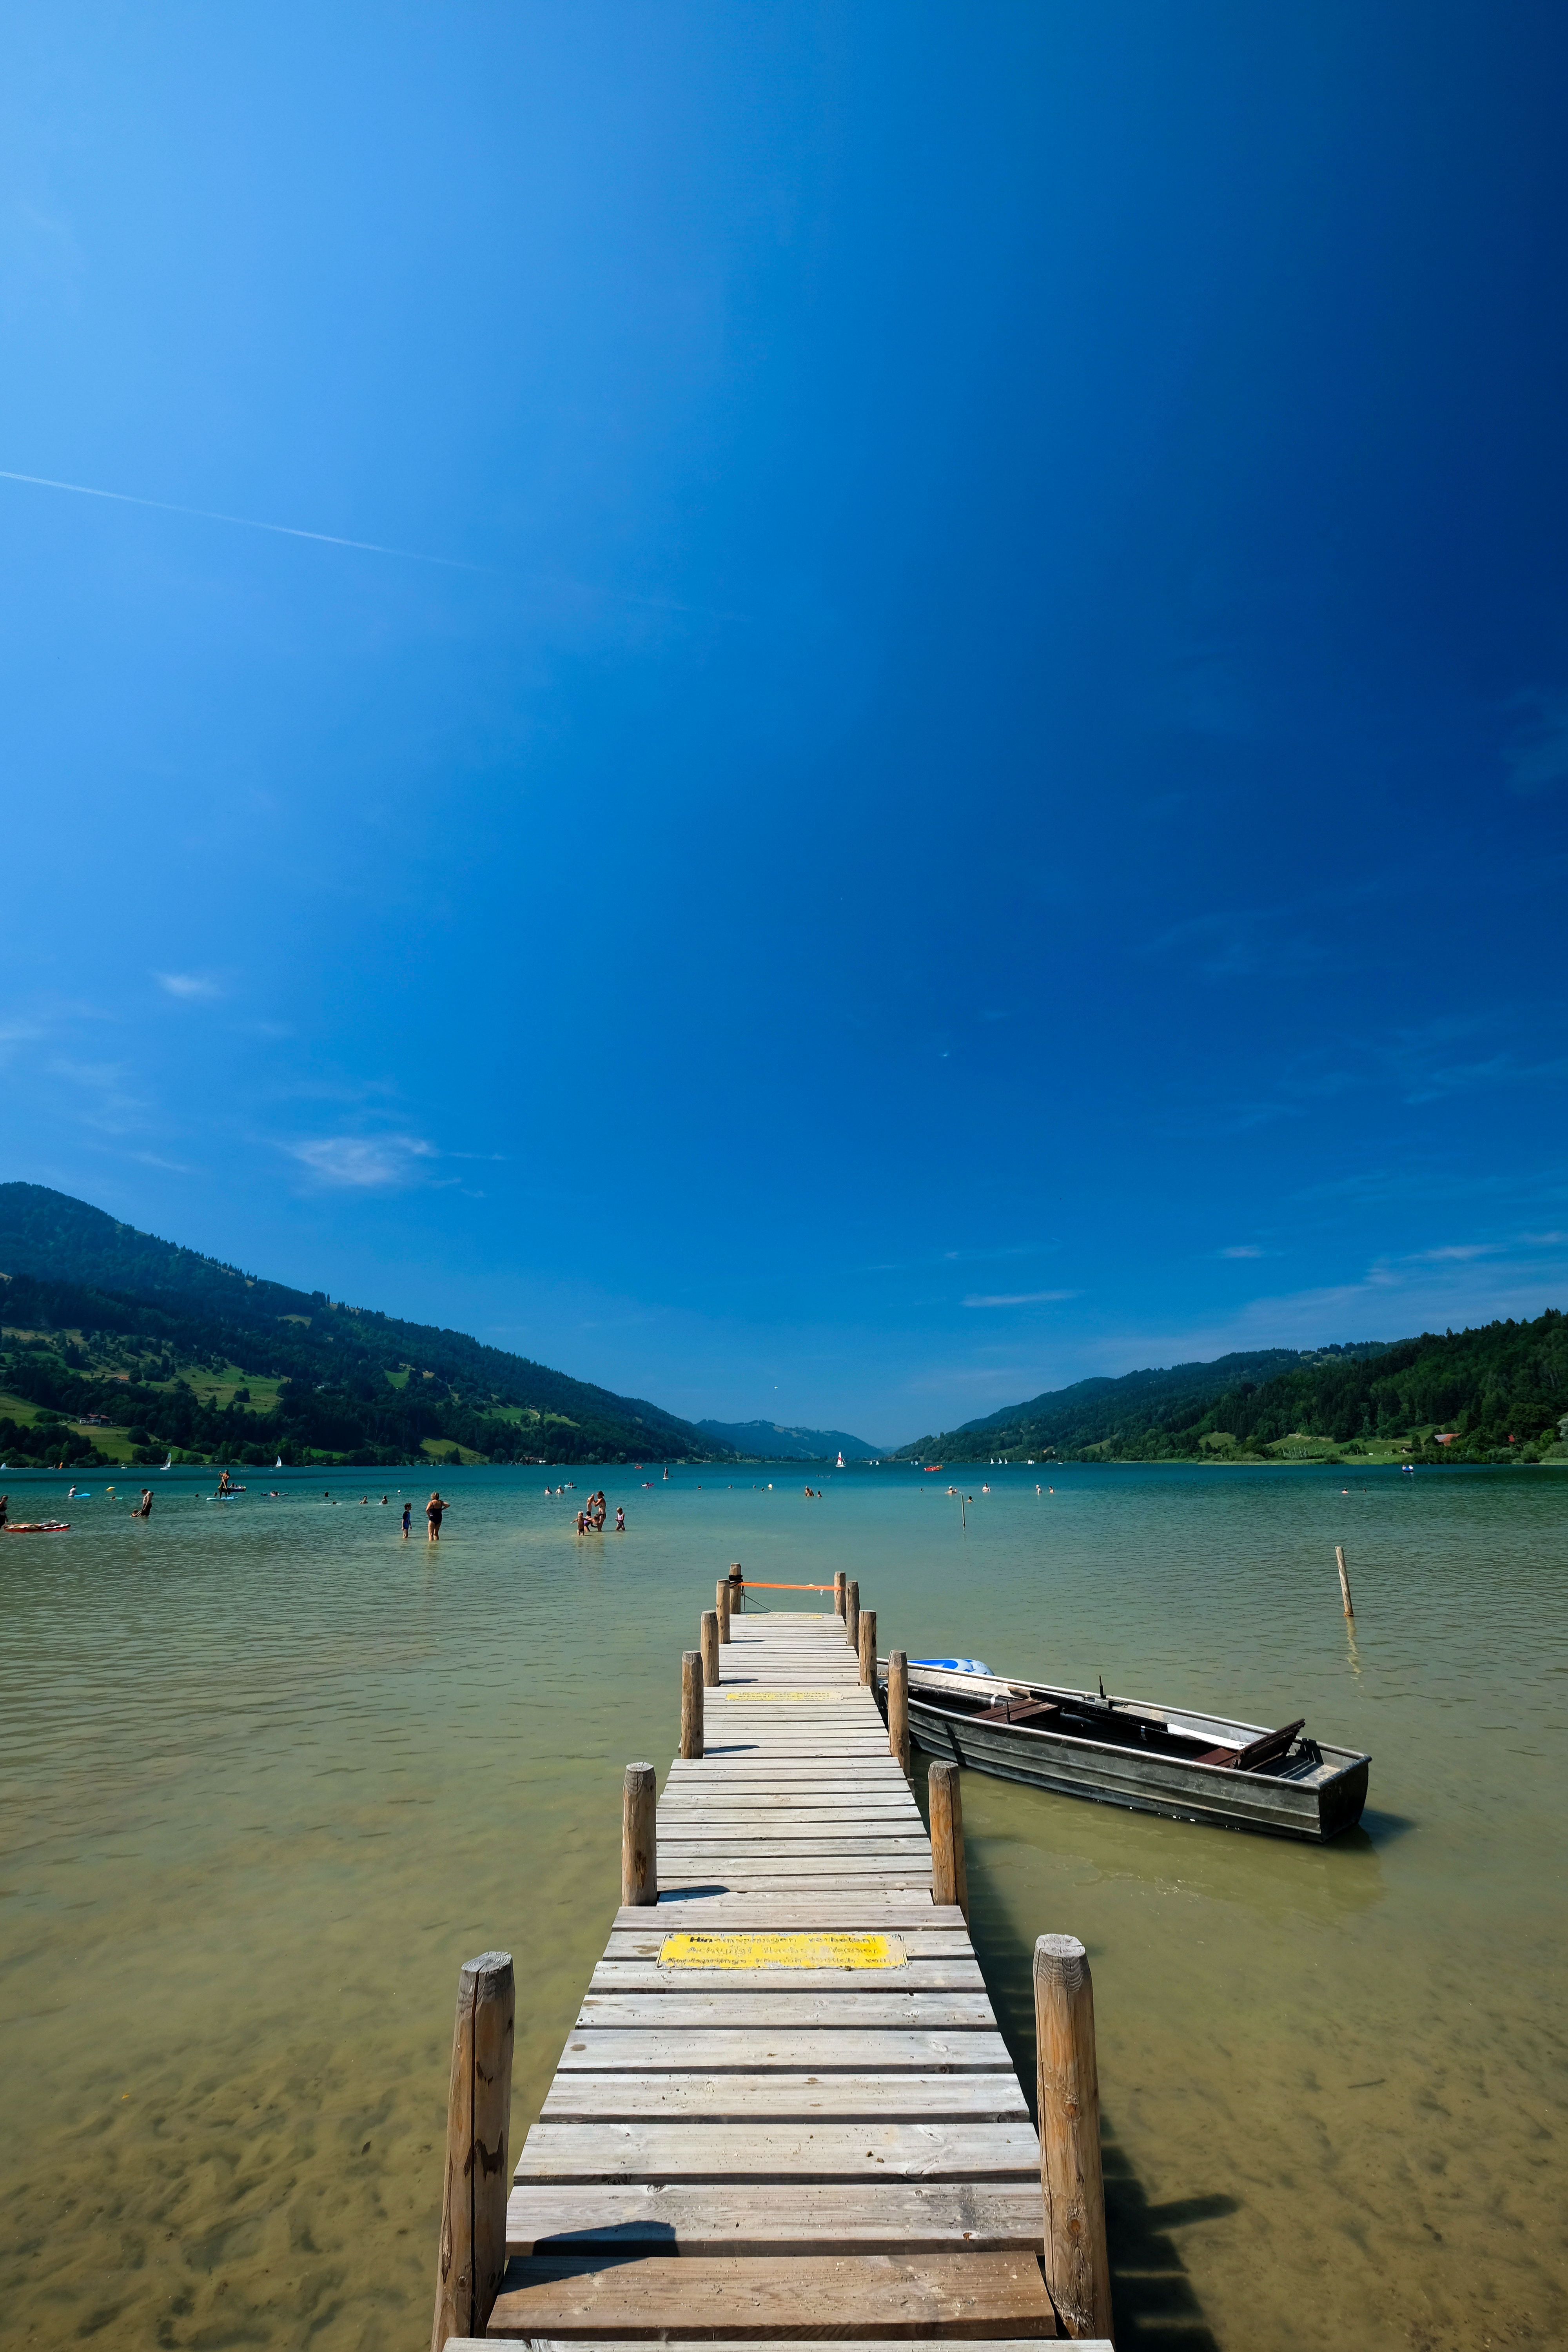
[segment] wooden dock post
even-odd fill
[[[1104,2210],[1092,1981],[1083,1944],[1070,1935],[1046,1935],[1037,1939],[1034,1962],[1041,2176],[1045,2205],[1044,2266],[1048,2292],[1061,2325],[1071,2337],[1110,2337],[1112,2316]]]
[[[909,1717],[907,1654],[900,1649],[889,1654],[888,1720],[889,1751],[898,1760],[906,1778],[910,1776],[910,1763]]]
[[[932,1869],[932,1902],[938,1905],[957,1905],[967,1922],[969,1908],[958,1768],[954,1763],[933,1761],[929,1768],[928,1790]]]
[[[716,1586],[716,1610],[721,1644],[728,1644],[731,1639],[730,1623],[730,1584],[728,1578],[718,1580]]]
[[[700,1759],[703,1755],[703,1687],[701,1654],[697,1649],[682,1653],[681,1676],[680,1742],[679,1754],[684,1760]]]
[[[859,1600],[858,1580],[847,1580],[845,1589],[845,1607],[844,1617],[847,1644],[858,1652],[858,1637]]]
[[[729,1605],[731,1612],[745,1613],[744,1580],[742,1563],[731,1563],[728,1579],[729,1591]]]
[[[1342,1546],[1335,1546],[1336,1563],[1345,1618],[1353,1622],[1354,1612],[1348,1580],[1344,1549]]]
[[[859,1612],[858,1633],[859,1679],[861,1685],[875,1691],[877,1684],[877,1615],[875,1610]]]
[[[834,1607],[836,1615],[842,1620],[846,1613],[846,1591],[847,1573],[841,1570],[835,1572],[834,1584]]]
[[[510,2178],[507,2157],[515,2020],[515,1985],[511,1955],[491,1950],[465,1964],[460,1972],[450,2074],[444,2194],[431,2352],[442,2352],[449,2337],[483,2337],[507,2263],[506,2221]]]
[[[621,1902],[624,1907],[657,1905],[657,1780],[654,1767],[648,1762],[633,1762],[625,1769],[623,1794],[622,1883]]]
[[[720,1682],[720,1628],[718,1613],[715,1610],[701,1612],[700,1622],[700,1640],[703,1682],[709,1686],[717,1686]]]

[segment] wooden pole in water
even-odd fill
[[[858,1638],[859,1601],[858,1580],[847,1580],[845,1589],[845,1611],[844,1615],[847,1644],[858,1653]]]
[[[624,1907],[657,1905],[657,1783],[654,1767],[647,1762],[628,1763],[624,1775],[621,1902]]]
[[[683,1759],[701,1759],[703,1753],[703,1687],[701,1654],[697,1650],[689,1650],[682,1654],[681,1679],[680,1755]]]
[[[700,1639],[703,1680],[708,1686],[716,1686],[720,1681],[720,1663],[719,1659],[720,1632],[717,1610],[702,1612],[700,1622]]]
[[[1092,1984],[1084,1946],[1070,1935],[1047,1935],[1036,1940],[1034,1968],[1037,2054],[1037,2105],[1041,2146],[1041,2176],[1045,2207],[1044,2264],[1047,2284],[1059,2321],[1069,2337],[1110,2337],[1112,2316],[1104,2209]]]
[[[846,1571],[841,1570],[835,1572],[834,1584],[834,1606],[836,1615],[842,1620],[846,1613]]]
[[[889,1751],[899,1761],[907,1779],[910,1769],[907,1654],[900,1649],[889,1654],[888,1718]]]
[[[463,1965],[459,1977],[449,2088],[444,2193],[431,2347],[441,2352],[449,2337],[483,2337],[506,2264],[507,2153],[515,2021],[514,1971],[510,1955],[492,1950]]]
[[[716,1610],[721,1644],[727,1644],[730,1641],[730,1585],[727,1578],[718,1580],[716,1587]]]
[[[1348,1579],[1343,1546],[1336,1546],[1335,1554],[1344,1616],[1353,1622],[1354,1612]]]
[[[931,1840],[932,1853],[932,1901],[936,1905],[957,1906],[967,1921],[969,1909],[958,1766],[950,1762],[932,1762],[929,1769],[928,1788]]]
[[[858,1662],[860,1685],[875,1691],[877,1684],[877,1616],[876,1611],[864,1611],[858,1616]]]

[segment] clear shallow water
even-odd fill
[[[545,1500],[541,1471],[449,1473],[455,1505],[439,1553],[399,1541],[393,1507],[322,1504],[321,1476],[256,1475],[234,1506],[197,1501],[213,1474],[163,1477],[148,1524],[95,1490],[65,1538],[0,1538],[0,2011],[7,2127],[0,2138],[0,2289],[13,2341],[60,2346],[114,2323],[122,2341],[184,2347],[422,2344],[429,2325],[451,2005],[460,1960],[492,1944],[517,1955],[520,1994],[513,2146],[541,2101],[617,1898],[620,1769],[634,1756],[667,1765],[678,1729],[678,1654],[731,1559],[763,1578],[857,1574],[885,1647],[980,1654],[994,1665],[1310,1727],[1374,1754],[1365,1832],[1323,1853],[1123,1814],[966,1775],[963,1792],[976,1941],[1005,2026],[1030,2081],[1029,1950],[1047,1928],[1081,1934],[1094,1961],[1121,2347],[1542,2345],[1568,2336],[1563,2165],[1563,1723],[1568,1712],[1568,1475],[1333,1475],[1128,1468],[1102,1471],[973,1473],[967,1534],[941,1478],[852,1471],[807,1504],[799,1471],[758,1481],[583,1472],[574,1497]],[[597,1482],[628,1509],[628,1535],[580,1544],[568,1511]],[[10,1475],[13,1517],[56,1509],[67,1480]],[[1332,1544],[1346,1543],[1358,1612],[1353,1646],[1340,1613]]]

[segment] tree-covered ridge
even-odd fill
[[[1278,1351],[1082,1382],[903,1450],[960,1460],[1027,1456],[1088,1459],[1155,1460],[1382,1451],[1438,1461],[1539,1461],[1557,1449],[1568,1421],[1568,1326],[1560,1309],[1551,1309],[1532,1322],[1500,1321],[1472,1330],[1326,1349],[1311,1354]]]
[[[0,1449],[7,1459],[89,1460],[96,1445],[91,1433],[68,1424],[102,1414],[131,1439],[133,1457],[160,1458],[170,1449],[217,1459],[395,1463],[438,1449],[499,1461],[715,1458],[727,1451],[647,1401],[624,1398],[457,1332],[421,1326],[252,1276],[117,1223],[97,1209],[40,1186],[0,1184],[0,1310],[5,1339],[0,1389],[32,1412],[0,1410]]]
[[[735,1424],[705,1418],[694,1424],[710,1443],[733,1449],[741,1457],[761,1461],[833,1461],[840,1452],[847,1461],[868,1461],[880,1458],[875,1448],[847,1432],[786,1425],[760,1419]]]

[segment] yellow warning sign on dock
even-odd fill
[[[675,1934],[664,1939],[659,1955],[660,1966],[670,1968],[742,1969],[890,1969],[906,1965],[907,1952],[900,1937],[874,1933],[828,1933]]]

